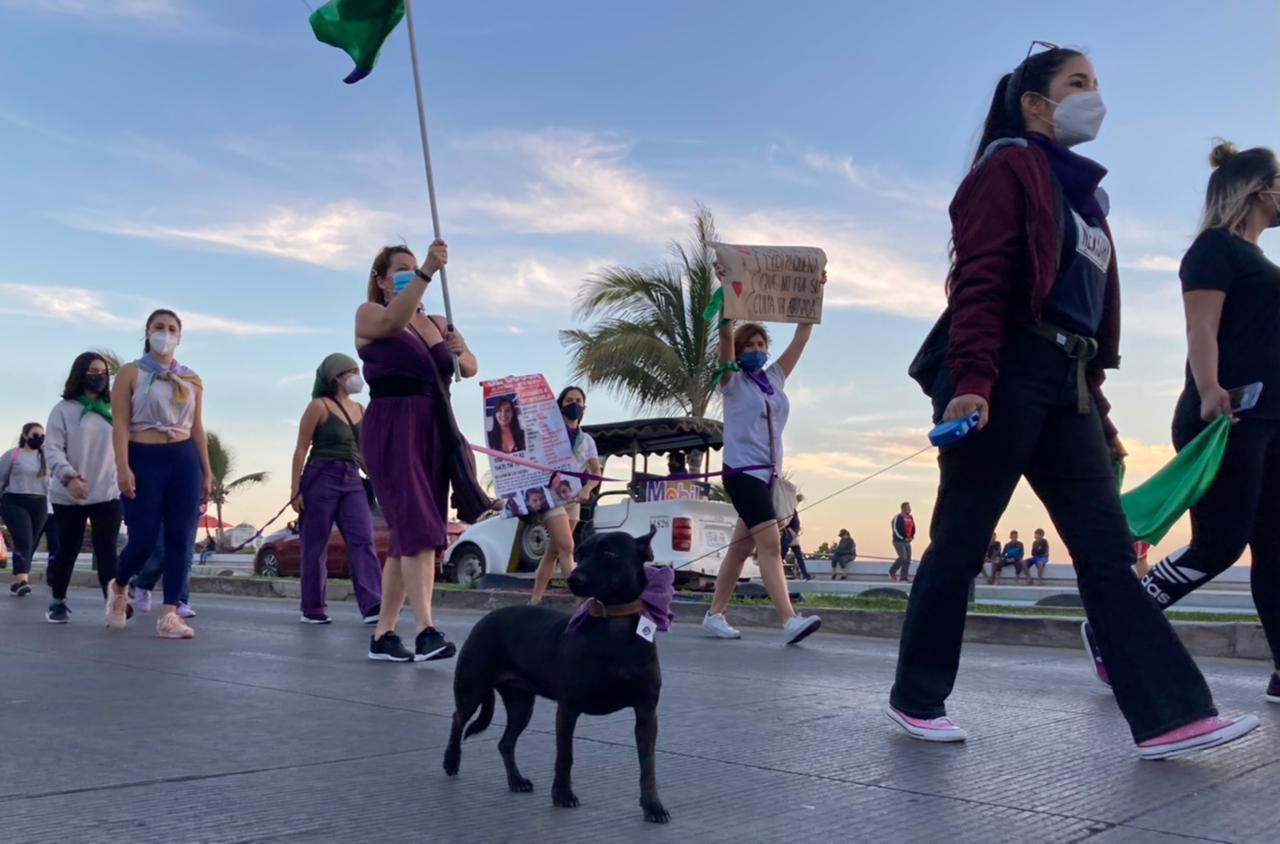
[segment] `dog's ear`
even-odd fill
[[[650,562],[654,561],[654,556],[651,544],[657,532],[657,526],[651,524],[650,530],[647,534],[635,538],[643,561]]]

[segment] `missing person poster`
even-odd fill
[[[784,323],[820,323],[827,256],[821,248],[812,247],[759,246],[712,243],[716,260],[723,272],[719,273],[724,294],[724,318],[738,320]]]
[[[554,394],[543,375],[525,375],[483,382],[486,445],[492,450],[502,452],[549,469],[539,469],[490,455],[490,462],[495,495],[501,502],[501,515],[505,518],[538,514],[576,500],[582,485],[579,479],[560,472],[577,470],[565,424]]]

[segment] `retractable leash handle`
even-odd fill
[[[968,416],[958,419],[943,422],[933,428],[929,434],[929,440],[934,447],[944,447],[960,441],[973,431],[976,430],[981,417],[977,411]]]

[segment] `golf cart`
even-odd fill
[[[703,587],[714,581],[738,516],[728,502],[708,500],[708,485],[694,481],[669,481],[665,464],[660,472],[650,472],[650,456],[697,452],[708,457],[723,446],[723,429],[720,421],[696,417],[676,417],[582,426],[596,443],[606,476],[623,477],[618,468],[630,461],[629,478],[620,489],[616,483],[605,483],[582,508],[582,519],[574,538],[579,543],[595,532],[622,530],[638,536],[657,528],[652,545],[656,564],[675,567],[678,586]],[[450,550],[445,571],[459,582],[469,582],[486,573],[532,572],[547,549],[546,528],[534,521],[493,516],[468,528]],[[748,559],[742,577],[758,576],[754,563]]]

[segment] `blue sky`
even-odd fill
[[[880,3],[806,2],[472,3],[419,1],[417,22],[457,323],[479,356],[482,378],[543,371],[555,387],[564,383],[568,361],[555,332],[574,324],[570,301],[583,277],[604,265],[659,262],[670,239],[684,237],[695,201],[709,204],[727,241],[821,245],[831,258],[826,315],[793,382],[788,464],[813,500],[923,445],[928,404],[904,375],[906,364],[940,307],[950,193],[964,173],[996,78],[1019,62],[1032,38],[1086,47],[1094,59],[1109,112],[1098,141],[1080,149],[1106,164],[1125,293],[1124,369],[1108,382],[1117,420],[1134,456],[1131,477],[1140,478],[1167,459],[1169,420],[1184,358],[1176,265],[1194,233],[1214,134],[1248,145],[1280,145],[1280,119],[1270,87],[1280,73],[1275,47],[1280,11],[1274,2]],[[241,470],[272,470],[273,483],[231,502],[230,520],[261,521],[284,501],[294,432],[316,363],[331,350],[348,351],[370,259],[380,246],[403,238],[424,249],[430,232],[404,26],[391,39],[372,77],[347,87],[348,57],[313,40],[303,1],[0,0],[6,50],[0,54],[0,186],[0,326],[8,377],[0,414],[0,435],[47,416],[72,357],[87,347],[109,347],[130,358],[139,350],[142,319],[153,306],[172,306],[188,323],[179,357],[206,378],[206,422],[238,450]],[[849,525],[865,554],[888,552],[888,518],[904,498],[927,520],[937,478],[933,462],[925,457],[808,513],[810,545]],[[1000,530],[1049,525],[1025,490],[1015,501]],[[473,380],[454,399],[466,431],[480,433],[480,390]],[[588,422],[629,417],[633,410],[600,390],[591,394]]]

